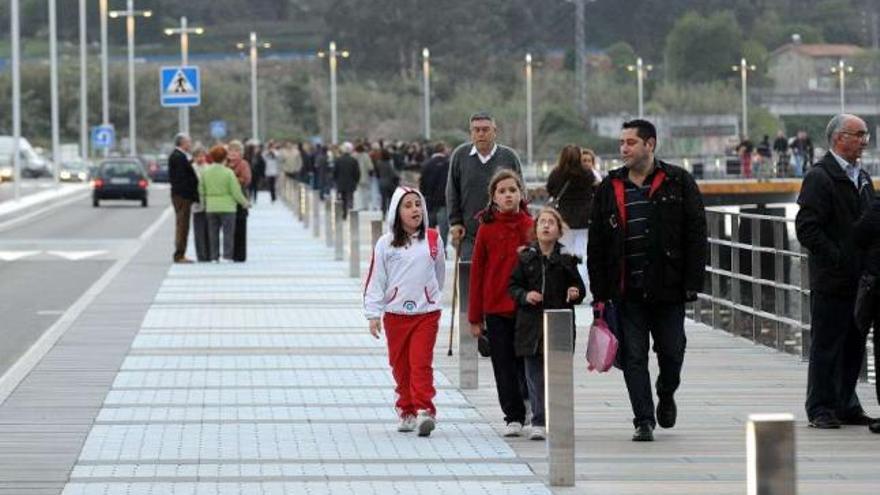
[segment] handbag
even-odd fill
[[[604,303],[598,303],[597,308],[600,313],[599,317],[594,319],[593,323],[590,328],[586,354],[586,359],[588,364],[587,369],[590,371],[606,372],[614,365],[618,352],[619,343],[617,338],[611,330],[604,318]]]
[[[875,314],[878,310],[878,299],[877,276],[869,273],[864,273],[859,280],[854,309],[854,315],[856,326],[866,336],[874,321]],[[879,330],[875,329],[875,332]]]
[[[570,180],[567,180],[564,184],[559,193],[557,197],[550,197],[546,203],[546,206],[558,210],[559,208],[559,202],[566,191],[570,183]]]

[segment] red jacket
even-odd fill
[[[477,234],[473,253],[470,277],[468,312],[469,323],[480,324],[486,314],[509,316],[515,315],[516,305],[508,293],[509,279],[518,262],[518,249],[528,244],[533,239],[533,220],[526,211],[521,210],[516,213],[508,213],[496,212],[494,221],[480,225]]]

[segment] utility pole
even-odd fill
[[[588,121],[587,85],[585,68],[586,60],[586,51],[585,40],[586,36],[585,27],[585,5],[587,0],[573,0],[576,6],[575,19],[575,75],[577,90],[577,97],[576,101],[577,105],[578,113],[584,123]]]

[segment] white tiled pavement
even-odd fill
[[[249,217],[249,261],[244,264],[173,265],[148,312],[87,439],[63,495],[144,495],[419,494],[546,494],[551,492],[442,373],[436,372],[439,427],[429,439],[397,432],[393,402],[395,398],[384,343],[369,337],[360,308],[361,281],[347,277],[348,263],[333,261],[333,252],[298,223],[284,206],[261,201]]]

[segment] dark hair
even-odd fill
[[[515,181],[521,193],[521,199],[519,207],[521,211],[528,212],[525,198],[526,192],[523,180],[516,172],[510,169],[502,168],[495,173],[491,179],[488,186],[488,202],[486,208],[477,214],[482,223],[490,223],[494,221],[497,207],[494,203],[494,194],[498,184],[503,180],[512,179]]]
[[[656,127],[649,121],[642,119],[634,119],[623,123],[622,129],[636,129],[636,132],[639,138],[646,142],[653,137],[656,147],[657,139]]]
[[[485,120],[494,121],[494,119],[490,113],[485,111],[480,111],[475,113],[470,116],[469,123],[477,120]]]
[[[420,201],[424,201],[415,189],[407,189],[407,192],[402,195],[397,205],[397,210],[395,213],[395,219],[392,231],[393,233],[393,238],[391,244],[394,247],[403,247],[409,244],[410,240],[410,235],[405,232],[401,219],[400,209],[404,202],[404,199],[407,195],[412,194],[416,196]],[[417,238],[420,240],[424,239],[426,234],[426,226],[427,218],[423,217],[421,225],[419,226]]]

